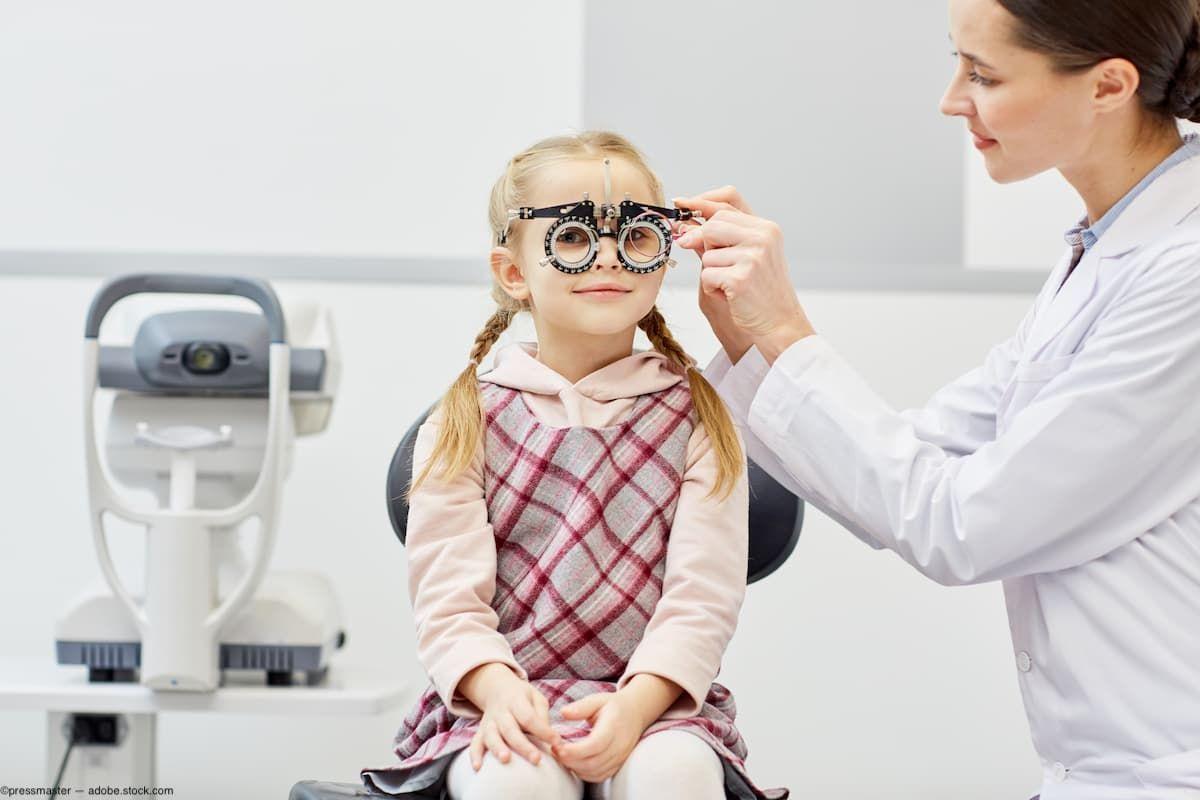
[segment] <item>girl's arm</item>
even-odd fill
[[[481,711],[459,689],[464,677],[483,664],[504,664],[523,681],[528,677],[514,657],[507,640],[497,631],[498,619],[490,604],[495,593],[496,553],[492,527],[488,520],[483,481],[483,447],[481,443],[469,468],[451,481],[442,480],[435,470],[410,498],[407,545],[410,596],[417,632],[417,654],[444,703],[455,716],[479,718]],[[420,474],[432,453],[441,419],[441,410],[437,408],[420,428],[414,449],[413,475]]]
[[[716,456],[706,431],[698,424],[689,442],[686,466],[668,545],[663,592],[644,634],[617,686],[624,690],[638,674],[656,675],[683,690],[665,706],[667,718],[692,716],[698,713],[719,670],[724,653],[733,634],[745,592],[748,550],[748,483],[744,470],[727,499],[707,497],[717,478]]]

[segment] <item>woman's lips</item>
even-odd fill
[[[971,131],[973,138],[974,146],[980,150],[985,150],[994,146],[998,143],[997,140],[992,139],[982,136],[975,131]]]

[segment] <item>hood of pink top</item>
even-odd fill
[[[530,393],[558,396],[564,389],[570,389],[597,402],[605,402],[617,399],[631,398],[667,389],[686,379],[664,355],[653,351],[636,351],[587,375],[573,385],[564,377],[537,359],[537,344],[528,342],[517,342],[506,346],[497,352],[494,368],[479,376],[479,380]]]

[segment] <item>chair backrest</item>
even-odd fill
[[[749,494],[749,554],[746,579],[751,583],[766,577],[780,567],[794,550],[802,527],[805,504],[752,461],[748,462]],[[388,514],[394,531],[402,544],[407,540],[408,505],[405,496],[412,479],[413,453],[418,431],[429,415],[432,407],[413,423],[394,452],[387,476],[387,502]]]

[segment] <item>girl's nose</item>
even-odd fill
[[[608,268],[617,269],[621,267],[617,254],[616,239],[609,236],[605,236],[600,238],[597,257],[592,269],[601,270]]]

